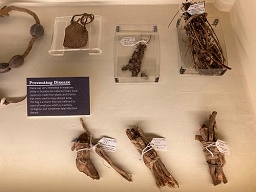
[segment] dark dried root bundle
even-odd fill
[[[192,15],[187,12],[188,8],[194,3],[188,2],[184,3],[181,9],[185,12],[181,15],[185,22],[184,28],[186,32],[188,46],[191,52],[194,64],[194,68],[199,69],[232,69],[224,64],[225,60],[223,52],[218,38],[211,25],[207,19],[207,13],[198,14]]]
[[[131,57],[128,64],[123,67],[122,66],[122,71],[126,71],[128,70],[132,72],[132,75],[130,76],[137,77],[141,70],[142,59],[143,59],[145,51],[147,47],[146,43],[142,42],[138,44],[137,44],[136,48]]]

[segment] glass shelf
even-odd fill
[[[88,30],[88,41],[86,46],[81,48],[67,48],[63,46],[64,39],[65,35],[65,30],[68,25],[69,25],[72,18],[72,16],[58,17],[55,18],[54,29],[52,40],[51,48],[49,51],[50,54],[54,56],[63,56],[65,52],[80,51],[84,51],[88,52],[89,55],[98,55],[102,53],[101,44],[101,16],[97,15],[94,16],[94,21],[86,26],[87,32]]]

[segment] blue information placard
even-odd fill
[[[90,115],[90,92],[89,77],[54,77],[50,78],[27,78],[27,116],[59,116],[82,115]]]

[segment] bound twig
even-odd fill
[[[132,177],[131,174],[130,174],[116,166],[110,158],[103,149],[100,143],[95,144],[94,140],[92,136],[86,127],[82,119],[80,117],[80,121],[84,130],[84,133],[79,136],[79,137],[71,149],[73,150],[76,149],[77,153],[76,163],[78,170],[84,173],[93,179],[98,179],[100,178],[98,173],[96,169],[92,163],[90,159],[90,150],[94,148],[95,146],[95,152],[108,163],[117,172],[124,178],[129,181],[132,181]]]
[[[150,149],[146,150],[150,145],[146,138],[144,133],[142,129],[137,127],[135,127],[131,129],[127,129],[126,133],[128,137],[136,148],[139,153],[142,154],[142,157],[145,164],[150,170],[154,177],[157,185],[159,187],[168,186],[172,188],[178,188],[179,186],[177,182],[169,172],[154,149],[152,148],[148,148]]]
[[[223,167],[226,161],[225,162],[225,157],[223,153],[220,153],[215,144],[218,139],[216,122],[215,117],[216,119],[217,111],[213,111],[209,118],[209,124],[208,128],[207,126],[203,124],[200,130],[201,135],[197,135],[196,134],[195,139],[199,141],[203,144],[204,150],[203,150],[205,154],[207,163],[208,163],[211,177],[214,185],[217,185],[223,182],[223,183],[227,183],[228,182],[226,177],[223,171]]]
[[[93,179],[97,179],[96,180],[100,179],[99,175],[95,167],[91,161],[90,158],[90,152],[92,140],[91,136],[89,132],[86,128],[83,123],[81,124],[83,125],[85,132],[82,134],[81,134],[71,149],[72,151],[75,150],[77,151],[76,165],[78,170],[81,172],[85,173],[85,174]],[[82,122],[82,120],[80,121]]]

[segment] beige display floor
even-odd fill
[[[101,177],[100,181],[94,181],[77,170],[75,164],[76,153],[70,150],[72,145],[71,140],[77,137],[82,131],[78,116],[72,117],[26,117],[27,101],[14,105],[0,106],[0,139],[1,143],[0,152],[0,191],[7,192],[17,191],[22,192],[69,192],[73,191],[100,192],[154,192],[163,191],[198,192],[202,191],[213,192],[253,192],[256,188],[254,180],[256,176],[256,144],[255,121],[245,81],[237,55],[236,45],[228,13],[219,12],[210,5],[206,5],[209,16],[216,16],[220,17],[227,47],[229,66],[233,68],[221,77],[179,75],[180,60],[176,30],[174,24],[170,28],[166,27],[178,9],[178,5],[144,6],[106,6],[69,7],[26,7],[37,13],[45,30],[45,34],[43,38],[36,42],[30,54],[25,61],[25,65],[18,69],[14,69],[5,74],[0,74],[0,96],[21,96],[26,94],[26,77],[70,77],[89,76],[91,89],[91,116],[82,117],[95,138],[100,138],[104,135],[118,139],[117,152],[109,154],[116,163],[133,175],[133,182],[130,183],[123,179],[93,152],[92,159]],[[116,24],[129,24],[136,24],[145,23],[158,25],[161,52],[160,57],[160,79],[158,83],[146,84],[118,84],[114,83],[113,42]],[[102,16],[102,54],[98,56],[88,56],[84,52],[68,53],[61,57],[53,57],[47,52],[50,48],[55,17],[72,15],[83,12],[87,12]],[[129,126],[135,124],[143,128],[145,132],[167,138],[168,146],[168,152],[158,152],[161,158],[170,172],[178,181],[180,188],[175,190],[167,188],[158,189],[150,172],[139,159],[140,155],[124,133]],[[223,167],[229,183],[213,187],[201,144],[194,140],[194,136],[199,133],[200,124],[204,123],[213,110],[218,111],[217,122],[220,138],[228,142],[231,149],[231,155],[226,157],[227,164]],[[28,31],[33,21],[27,14],[16,14],[12,13],[8,21],[0,19],[7,27],[0,29],[1,62],[7,60],[25,49],[30,38]]]

